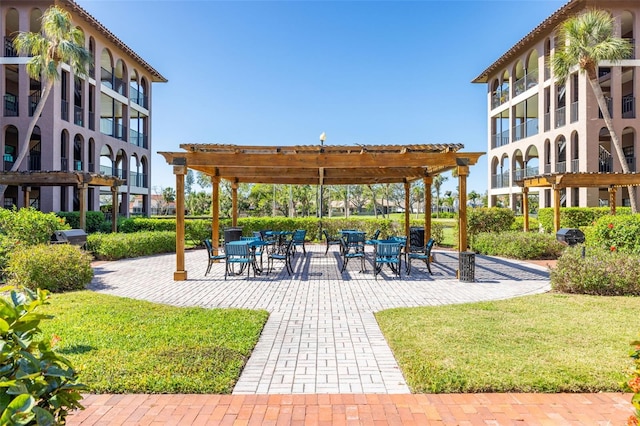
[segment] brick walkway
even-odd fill
[[[223,264],[215,265],[211,273],[205,278],[206,254],[202,249],[186,253],[187,281],[174,282],[175,256],[166,255],[104,263],[95,266],[96,276],[91,287],[94,291],[179,306],[234,307],[269,310],[269,320],[231,396],[207,395],[130,395],[124,396],[92,395],[83,400],[88,409],[71,417],[69,424],[152,424],[192,424],[197,420],[202,424],[248,424],[249,420],[255,424],[288,424],[305,419],[308,424],[373,424],[377,420],[391,424],[492,424],[606,424],[620,424],[630,413],[629,398],[623,395],[411,395],[397,364],[375,321],[373,313],[387,308],[435,305],[502,299],[549,291],[547,268],[526,263],[476,256],[475,283],[461,282],[456,279],[457,255],[451,252],[435,252],[436,263],[432,264],[433,276],[427,275],[423,264],[414,269],[410,277],[393,278],[385,273],[375,281],[369,262],[367,272],[360,274],[358,264],[350,264],[346,273],[340,274],[338,253],[325,254],[322,246],[309,246],[307,255],[295,257],[294,275],[290,277],[283,271],[268,275],[223,279]]]

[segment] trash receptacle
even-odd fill
[[[423,251],[425,246],[424,237],[424,227],[410,227],[410,246],[411,252]]]
[[[459,280],[465,282],[473,282],[475,279],[475,252],[459,252]]]
[[[242,228],[227,228],[225,229],[224,230],[224,239],[225,243],[234,241],[238,241],[241,240],[242,234]]]

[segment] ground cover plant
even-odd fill
[[[172,307],[85,291],[53,295],[50,303],[41,312],[54,315],[54,319],[43,325],[42,329],[45,334],[54,332],[60,336],[58,351],[80,368],[80,379],[91,393],[230,393],[255,345],[268,316],[268,312],[237,309],[209,309]]]
[[[629,369],[628,344],[637,334],[637,299],[629,297],[603,297],[550,293],[507,300],[447,306],[393,309],[377,313],[376,317],[412,391],[418,393],[479,392],[580,392],[619,391]]]

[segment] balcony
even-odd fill
[[[4,57],[18,57],[18,53],[13,44],[13,37],[9,37],[5,36],[4,39]]]
[[[533,70],[525,75],[525,76],[517,80],[514,85],[514,97],[519,95],[523,93],[527,90],[537,85],[538,83],[538,70]]]
[[[539,168],[534,166],[529,166],[524,169],[525,171],[525,177],[529,177],[538,175],[539,171]]]
[[[113,118],[100,118],[100,132],[104,134],[121,140],[126,141],[126,132],[127,128],[118,123],[114,122]]]
[[[605,99],[607,106],[608,111],[611,118],[613,118],[612,110],[613,102],[612,98],[608,97],[605,97]],[[599,118],[602,119],[603,119],[602,109],[599,109]]]
[[[555,172],[558,173],[565,173],[566,171],[566,161],[559,161],[561,162],[556,162],[555,168]]]
[[[41,155],[39,154],[32,154],[27,157],[28,163],[29,171],[40,171],[41,169]]]
[[[130,128],[129,135],[129,142],[134,145],[144,148],[148,148],[147,143],[147,136],[140,133],[135,130],[131,129]]]
[[[544,174],[550,174],[551,172],[551,164],[545,164],[544,167]]]
[[[495,91],[492,95],[492,108],[495,108],[509,101],[509,94],[508,90],[497,90],[499,91]]]
[[[627,165],[629,169],[629,172],[633,172],[632,173],[636,171],[635,162],[635,157],[631,156],[625,156],[625,162]]]
[[[121,78],[115,77],[113,79],[114,90],[120,94],[125,96],[125,86],[124,82]]]
[[[514,182],[523,180],[525,173],[524,169],[517,169],[512,172],[512,179]]]
[[[632,48],[632,49],[629,55],[624,58],[625,59],[635,59],[635,39],[631,38],[624,38],[624,40],[627,40],[630,44]]]
[[[579,102],[578,104],[577,100],[576,102],[572,102],[570,105],[570,122],[573,123],[578,121]]]
[[[107,166],[101,165],[100,168],[100,174],[110,176],[114,176],[113,167],[111,166]]]
[[[101,84],[111,89],[115,88],[114,87],[113,75],[112,72],[104,68],[101,68]]]
[[[579,172],[579,159],[572,159],[571,162],[571,172]]]
[[[635,97],[632,95],[627,95],[622,97],[622,118],[635,118]]]
[[[68,114],[69,108],[69,104],[67,100],[63,99],[61,101],[61,119],[67,121],[69,121],[69,112]]]
[[[16,96],[12,94],[4,94],[4,117],[14,117],[19,115],[19,106],[18,101]]]
[[[130,174],[130,178],[129,182],[131,186],[141,187],[142,188],[146,188],[147,186],[147,178],[146,174],[139,173],[135,172],[131,172]]]
[[[37,91],[29,95],[29,116],[33,116],[40,100],[41,96],[41,95],[40,91]]]
[[[79,126],[83,126],[84,122],[84,110],[82,107],[78,106],[74,106],[74,124],[78,125]]]
[[[493,134],[491,137],[491,144],[492,149],[495,148],[507,145],[509,144],[509,137],[508,130],[502,132],[497,134]],[[144,147],[145,148],[147,148],[146,143]]]
[[[557,108],[555,111],[555,128],[563,127],[566,123],[566,107],[562,106],[564,107]]]
[[[601,173],[609,173],[613,172],[613,158],[609,156],[610,157],[601,157],[599,160],[599,170],[597,170]]]
[[[531,118],[525,122],[517,125],[513,127],[513,138],[514,142],[534,135],[538,133],[538,118]]]
[[[134,87],[130,87],[130,100],[138,105],[142,106],[144,108],[148,109],[148,106],[147,97],[142,93],[135,88]]]

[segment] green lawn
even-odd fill
[[[38,312],[53,314],[56,318],[42,322],[43,336],[59,335],[62,339],[57,348],[80,372],[80,381],[88,386],[89,391],[97,393],[230,393],[257,341],[268,316],[268,312],[234,309],[178,308],[84,291],[54,295],[50,300],[50,304]]]
[[[637,337],[640,299],[631,297],[598,297],[550,293],[502,301],[449,306],[393,309],[378,313],[376,317],[413,392],[419,393],[474,392],[582,392],[619,391],[621,383],[632,364],[629,356],[629,342]]]

